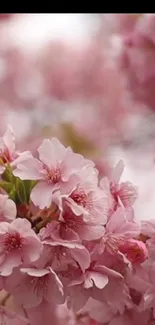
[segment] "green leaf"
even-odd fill
[[[6,167],[5,171],[2,176],[2,180],[0,182],[0,188],[1,188],[7,192],[10,198],[12,198],[15,202],[16,203],[29,203],[31,190],[36,185],[37,181],[27,180],[22,180],[19,178],[14,176],[12,170],[11,166],[8,164]]]
[[[9,198],[13,200],[15,203],[16,201],[16,191],[14,187],[9,194]]]
[[[0,181],[0,187],[3,189],[9,194],[14,187],[14,184],[10,182],[4,181]]]
[[[16,196],[19,203],[27,203],[27,199],[26,190],[25,186],[24,181],[23,181],[18,178],[16,178],[16,182],[15,186],[16,192]]]
[[[27,203],[29,203],[30,197],[31,192],[33,187],[37,184],[37,181],[28,180],[24,180],[23,182],[25,187],[25,190],[27,199]]]
[[[16,192],[16,198],[18,203],[29,203],[30,198],[30,194],[32,189],[35,185],[38,182],[36,181],[26,180],[22,180],[18,178],[16,178],[16,182],[15,186]]]

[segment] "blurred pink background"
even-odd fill
[[[143,101],[132,101],[131,93],[139,98],[139,94],[143,94],[146,86],[143,81],[144,77],[140,63],[144,65],[144,57],[136,60],[136,56],[132,57],[135,46],[143,46],[144,42],[140,43],[140,36],[132,36],[133,31],[140,15],[125,15],[114,17],[116,15],[78,14],[17,14],[9,17],[0,16],[0,107],[1,111],[0,134],[4,132],[7,122],[13,126],[19,147],[29,148],[35,151],[42,138],[52,136],[56,136],[66,144],[72,145],[73,149],[95,160],[101,174],[107,174],[110,168],[117,163],[120,159],[124,160],[126,167],[123,176],[123,180],[129,180],[139,187],[139,198],[136,203],[135,210],[140,219],[145,219],[153,217],[154,211],[155,185],[155,167],[154,163],[155,153],[154,102],[150,100],[149,94],[142,96]],[[153,78],[155,69],[151,65],[149,78]],[[148,24],[148,16],[144,15],[144,21],[138,26]],[[146,56],[146,50],[152,46],[147,44],[142,55]],[[149,53],[149,60],[155,56],[152,49]],[[125,87],[129,81],[133,81],[127,86],[128,94],[125,93]],[[135,77],[131,72],[132,63],[134,67]],[[129,78],[124,80],[122,72]],[[137,81],[138,76],[141,83]]]

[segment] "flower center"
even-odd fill
[[[32,277],[32,279],[30,281],[30,287],[31,291],[33,291],[37,296],[41,296],[45,294],[47,290],[48,279],[49,279],[48,275],[44,275],[46,276],[38,277]]]
[[[84,207],[86,206],[87,202],[87,195],[82,191],[79,192],[75,190],[75,192],[74,190],[70,196],[74,201],[75,202],[79,205],[83,206]]]
[[[109,253],[113,255],[114,253],[114,255],[118,253],[119,249],[121,244],[124,243],[124,239],[123,235],[121,238],[121,236],[119,237],[111,236],[110,234],[108,235],[106,237],[106,235],[102,238],[103,242],[104,242]]]
[[[50,170],[49,168],[45,167],[44,168],[46,171],[47,172],[46,179],[49,184],[56,184],[60,181],[61,177],[61,173],[59,168],[58,168],[54,170]]]
[[[118,240],[115,238],[110,237],[108,238],[107,238],[106,242],[106,246],[109,252],[110,253],[112,254],[116,254],[118,251],[118,245],[119,247]]]
[[[17,249],[21,249],[22,245],[22,239],[18,233],[12,234],[8,233],[5,235],[4,244],[6,248],[6,252],[8,252],[8,253],[12,251]]]

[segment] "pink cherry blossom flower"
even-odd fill
[[[38,184],[34,187],[31,193],[31,198],[34,204],[42,209],[51,205],[54,192],[60,190],[61,193],[69,193],[72,188],[76,187],[77,181],[76,172],[85,164],[93,164],[87,160],[85,162],[84,159],[80,154],[76,154],[72,152],[71,148],[65,148],[57,139],[53,138],[51,140],[45,139],[42,143],[38,150],[39,154],[39,159],[33,158],[22,163],[19,163],[16,170],[14,171],[14,175],[24,179],[39,180]]]
[[[132,308],[133,304],[129,293],[129,289],[127,285],[125,283],[122,277],[109,276],[109,280],[107,285],[100,291],[94,294],[93,298],[103,303],[107,303],[110,308],[112,314],[122,313],[127,309],[128,309]]]
[[[96,249],[96,253],[95,251],[92,253],[95,253],[91,255],[92,260],[96,262],[97,264],[102,265],[107,267],[109,271],[109,273],[111,272],[116,275],[115,276],[116,280],[118,278],[124,277],[127,269],[131,270],[131,263],[125,258],[123,254],[118,251],[116,252],[112,252],[106,248],[103,253],[102,249],[101,251],[100,249],[99,245]],[[98,252],[97,250],[98,248]]]
[[[105,229],[105,233],[101,240],[101,245],[104,251],[105,246],[108,250],[108,251],[114,254],[118,252],[119,250],[119,246],[122,242],[123,241],[127,239],[132,239],[133,237],[137,237],[140,233],[140,224],[134,220],[134,215],[133,210],[126,211],[122,208],[120,206],[113,214],[110,218],[106,225]]]
[[[28,263],[33,262],[38,259],[42,250],[42,245],[39,239],[31,228],[31,225],[29,221],[25,219],[15,219],[12,223],[2,222],[0,224],[0,245],[1,243],[0,252],[0,275],[6,276],[12,273],[13,268],[18,266],[24,263]]]
[[[22,304],[26,308],[31,308],[40,305],[42,301],[46,300],[47,301],[55,304],[64,302],[63,291],[63,286],[61,282],[56,274],[51,267],[40,269],[34,267],[30,268],[21,268],[21,273],[16,272],[16,270],[10,280],[12,283],[11,288],[11,292],[14,296],[17,303]]]
[[[138,196],[137,192],[137,188],[133,186],[130,182],[125,182],[119,183],[122,174],[124,169],[124,165],[123,161],[120,161],[113,170],[109,179],[109,180],[106,178],[102,178],[101,182],[100,180],[100,185],[103,190],[106,190],[110,192],[111,196],[111,211],[112,211],[116,210],[118,206],[123,206],[126,208],[130,208],[136,200]]]
[[[148,257],[148,251],[145,244],[141,241],[133,239],[130,239],[123,242],[122,240],[119,246],[119,250],[133,263],[143,263]]]
[[[17,158],[17,156],[15,152],[15,140],[14,133],[11,126],[9,125],[8,124],[7,129],[3,136],[0,140],[0,156],[2,160],[4,163],[8,162],[12,162],[13,160]]]
[[[93,222],[86,222],[84,221],[82,216],[76,216],[69,207],[65,205],[64,207],[63,205],[63,212],[61,218],[62,220],[58,221],[54,221],[46,226],[46,230],[44,230],[45,233],[50,234],[51,234],[53,239],[57,241],[63,240],[70,241],[91,240],[95,240],[102,237],[104,234],[105,230],[103,225]]]
[[[109,280],[109,278],[114,278],[118,280],[119,282],[121,278],[122,280],[122,275],[102,265],[98,265],[94,263],[92,263],[85,273],[73,280],[69,283],[69,298],[68,302],[69,306],[73,306],[74,310],[77,311],[81,309],[86,303],[88,301],[89,297],[94,297],[97,301],[98,299],[100,300],[102,295],[102,291],[101,290],[105,288],[108,284]]]
[[[0,194],[0,221],[6,221],[10,222],[14,220],[16,217],[17,211],[15,203],[10,199],[9,199],[8,195],[4,195]]]
[[[120,273],[111,268],[111,269],[103,264],[100,263],[100,260],[92,260],[90,267],[86,269],[84,273],[79,269],[71,268],[69,267],[67,271],[61,272],[62,280],[64,284],[67,288],[68,304],[73,307],[75,311],[81,309],[86,303],[90,297],[95,297],[93,298],[101,301],[103,300],[102,295],[102,289],[104,289],[112,279],[118,283],[119,288],[119,282],[122,281],[123,277]]]
[[[93,167],[89,165],[82,169],[77,173],[79,180],[76,188],[72,190],[69,196],[67,197],[64,196],[68,204],[76,216],[82,215],[85,221],[99,223],[104,225],[106,223],[109,207],[109,197],[107,192],[102,190],[98,186],[98,173]]]
[[[67,265],[71,264],[76,265],[78,264],[82,270],[84,270],[88,268],[90,264],[90,256],[88,251],[82,244],[77,242],[78,241],[71,241],[63,240],[55,241],[55,239],[54,234],[52,237],[52,232],[50,235],[45,232],[44,234],[44,231],[41,235],[43,245],[47,245],[47,248],[51,246],[50,255],[50,262],[51,266],[54,270],[66,268]]]
[[[0,140],[0,159],[1,163],[0,168],[0,174],[2,174],[4,172],[5,168],[5,164],[9,164],[8,163],[13,167],[16,166],[16,163],[20,163],[19,162],[24,160],[30,158],[31,154],[29,151],[26,151],[21,153],[15,150],[15,140],[14,133],[11,126],[9,124],[7,127],[6,133],[5,131],[4,135]]]

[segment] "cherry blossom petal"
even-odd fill
[[[8,149],[11,154],[14,152],[15,148],[15,138],[13,130],[11,126],[9,125],[8,124],[7,129],[3,137],[3,140],[5,145]]]
[[[31,194],[31,199],[33,203],[41,209],[46,208],[44,207],[49,208],[52,202],[53,194],[53,186],[50,184],[45,183],[47,182],[40,182],[32,189]]]
[[[71,255],[73,259],[77,262],[83,271],[89,267],[90,263],[90,257],[89,253],[86,248],[80,249],[75,249],[77,248],[70,250]]]
[[[61,162],[65,154],[66,149],[67,150],[56,138],[52,138],[51,140],[47,139],[43,140],[42,144],[41,145],[38,150],[40,159],[49,169],[54,168],[52,169],[56,168],[58,163]]]
[[[119,183],[120,179],[124,169],[124,163],[121,159],[117,164],[115,168],[113,169],[112,174],[110,179],[116,183]]]
[[[87,272],[86,281],[85,279],[84,287],[87,288],[93,287],[94,283],[97,288],[102,289],[107,285],[109,280],[108,281],[108,276],[106,274],[98,273],[100,272],[89,271],[91,272]]]
[[[38,180],[43,178],[43,175],[41,173],[43,167],[41,162],[35,158],[30,158],[32,159],[29,159],[20,163],[17,165],[17,169],[14,170],[13,174],[18,177],[22,179],[23,180]]]

